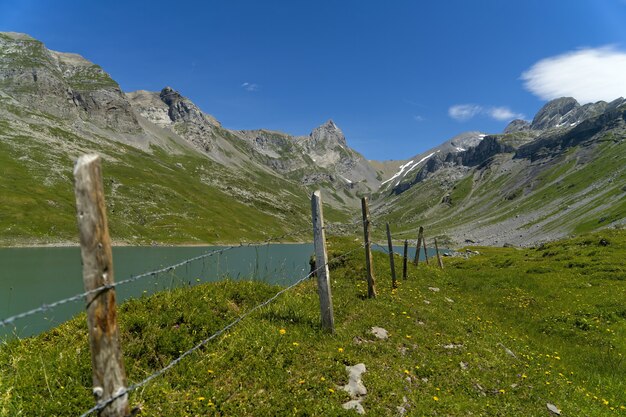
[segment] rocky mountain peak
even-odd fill
[[[325,145],[325,146],[337,144],[342,146],[346,146],[346,140],[344,135],[340,128],[330,119],[320,126],[314,129],[309,136],[313,145]]]
[[[529,130],[531,126],[530,122],[520,119],[515,119],[508,124],[502,133],[506,134]]]
[[[211,125],[219,126],[220,125],[218,121],[202,112],[192,101],[183,96],[177,91],[168,86],[164,87],[159,94],[160,100],[168,106],[168,114],[172,122],[184,121],[199,125],[207,123]]]
[[[564,117],[573,110],[581,106],[573,97],[565,97],[556,99],[550,101],[543,106],[535,116],[530,127],[534,130],[542,130],[554,127],[559,127],[563,122]]]
[[[577,125],[586,120],[597,116],[603,113],[615,103],[608,104],[602,100],[595,103],[588,103],[582,106],[573,98],[569,97],[565,97],[550,101],[537,113],[531,125],[531,129],[536,130],[543,130],[555,128],[569,128]]]

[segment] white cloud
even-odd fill
[[[448,113],[450,117],[458,121],[465,121],[470,119],[482,112],[483,110],[482,106],[477,105],[473,104],[461,104],[459,105],[454,105],[449,108]]]
[[[245,82],[241,84],[241,87],[245,89],[246,91],[255,92],[253,91],[258,91],[260,86],[259,85],[254,83]]]
[[[415,115],[414,114],[413,119],[418,122],[422,122],[426,120],[425,119],[423,116],[419,115]]]
[[[450,117],[458,121],[466,121],[479,115],[487,116],[499,121],[509,121],[517,118],[522,119],[526,116],[520,113],[516,113],[506,106],[490,107],[486,107],[475,104],[460,104],[449,107],[448,113]]]
[[[545,100],[569,96],[573,97],[583,104],[600,100],[611,101],[621,96],[626,96],[626,53],[611,46],[582,49],[541,60],[523,73],[521,77],[527,90]]]
[[[515,119],[524,119],[525,115],[520,113],[516,113],[507,107],[503,106],[501,107],[492,107],[486,110],[486,113],[492,118],[501,121],[507,121]]]

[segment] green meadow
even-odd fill
[[[626,231],[607,230],[529,249],[505,248],[470,248],[479,253],[468,257],[446,257],[443,271],[434,264],[409,265],[408,280],[400,280],[398,290],[392,290],[387,255],[374,253],[377,299],[367,299],[363,249],[357,250],[331,266],[336,326],[335,334],[324,333],[319,327],[319,311],[315,280],[308,280],[257,311],[167,372],[130,394],[130,404],[147,416],[183,416],[286,415],[313,416],[356,415],[341,406],[351,398],[341,387],[348,382],[345,366],[363,363],[367,369],[362,378],[368,394],[361,401],[368,416],[416,415],[549,416],[548,403],[557,407],[563,416],[593,416],[626,415]],[[224,281],[168,291],[128,301],[118,308],[122,345],[129,383],[141,381],[220,328],[281,289],[264,283]],[[90,362],[85,316],[81,316],[37,337],[7,342],[0,347],[0,416],[75,416],[92,407]],[[344,238],[329,240],[329,256],[336,257],[358,247],[358,242]],[[374,325],[387,329],[390,338],[380,341],[369,332]]]

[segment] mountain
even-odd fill
[[[431,172],[438,169],[449,158],[453,158],[458,154],[466,151],[480,144],[483,138],[488,135],[481,132],[473,131],[459,134],[436,147],[417,155],[410,159],[402,162],[395,173],[381,183],[382,191],[391,189],[395,193],[400,193],[408,188],[416,182],[419,182],[421,175],[412,176],[412,173],[419,172]]]
[[[466,241],[489,245],[508,244],[525,245],[604,227],[618,227],[626,222],[626,102],[622,97],[610,103],[600,102],[581,106],[572,98],[560,98],[547,103],[537,114],[532,122],[513,121],[502,134],[486,135],[476,144],[463,151],[433,154],[429,161],[408,172],[391,187],[382,188],[376,198],[374,213],[397,226],[405,236],[415,238],[419,225],[427,226],[431,234],[458,244]]]
[[[216,162],[232,168],[264,171],[293,181],[303,186],[317,186],[329,191],[329,200],[337,206],[355,206],[358,202],[356,198],[357,193],[366,193],[375,191],[378,187],[377,173],[361,155],[348,146],[344,135],[338,126],[331,120],[314,129],[308,136],[294,136],[284,133],[265,130],[230,130],[223,128],[215,118],[202,112],[195,104],[169,87],[165,87],[160,93],[143,91],[128,93],[127,96],[132,106],[141,118],[170,131],[185,139],[189,145]]]
[[[76,241],[72,171],[73,162],[80,153],[97,152],[103,156],[107,196],[112,234],[117,240],[132,243],[168,242],[233,242],[242,238],[259,239],[308,225],[310,216],[309,194],[315,187],[324,189],[328,221],[346,219],[347,208],[358,206],[358,193],[371,192],[376,186],[376,172],[361,155],[349,148],[339,127],[330,121],[314,129],[308,137],[296,137],[278,132],[229,130],[174,89],[167,87],[159,92],[140,91],[126,94],[102,68],[77,55],[52,51],[28,35],[13,33],[0,33],[0,237],[3,245]]]
[[[243,238],[259,240],[299,228],[306,228],[310,218],[309,194],[313,189],[323,189],[328,221],[346,221],[360,216],[359,199],[366,194],[372,196],[372,215],[378,222],[390,221],[397,237],[415,237],[419,225],[453,245],[471,241],[483,244],[530,244],[588,230],[624,225],[626,217],[626,144],[626,99],[580,105],[574,98],[560,98],[546,103],[531,121],[514,120],[499,134],[465,132],[411,158],[399,161],[368,161],[351,147],[339,126],[331,119],[312,129],[310,135],[298,136],[264,129],[230,130],[174,88],[165,86],[161,91],[123,92],[117,82],[99,66],[78,55],[52,51],[28,35],[6,32],[0,34],[0,245],[76,241],[72,179],[72,163],[80,153],[97,152],[103,156],[110,225],[116,240],[132,243],[167,243],[232,242]]]

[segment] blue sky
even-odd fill
[[[0,0],[0,30],[25,32],[43,41],[50,49],[78,53],[102,66],[126,90],[158,90],[169,84],[232,129],[265,128],[303,135],[330,118],[343,129],[349,144],[370,159],[406,159],[463,131],[476,130],[499,133],[513,116],[531,117],[549,98],[560,95],[574,95],[588,101],[626,95],[626,0],[476,0],[371,2],[362,0],[344,1],[130,1]]]

